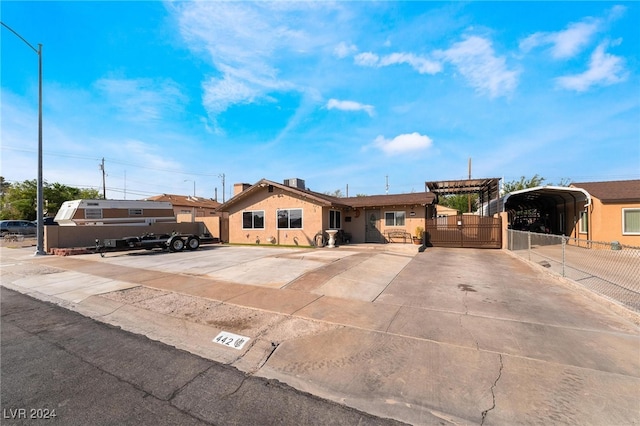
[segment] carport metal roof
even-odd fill
[[[510,210],[518,211],[536,208],[538,209],[542,208],[555,207],[559,205],[574,204],[585,202],[585,207],[591,205],[591,196],[587,191],[581,188],[550,186],[538,186],[540,187],[529,188],[509,193],[504,198],[504,207],[505,211]]]

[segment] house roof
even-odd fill
[[[626,180],[624,181],[585,182],[581,183],[572,183],[571,186],[584,189],[590,194],[603,202],[636,202],[640,201],[640,180]]]
[[[201,208],[216,209],[222,204],[212,199],[199,197],[170,194],[162,194],[146,198],[146,200],[155,201],[166,201],[171,202],[173,206],[178,207],[188,207],[192,208],[194,207]]]
[[[390,194],[366,196],[357,197],[341,198],[340,199],[343,203],[351,207],[357,208],[360,207],[385,207],[398,205],[419,205],[423,206],[433,204],[436,198],[433,193],[425,192],[414,192],[416,193],[394,194]]]
[[[356,197],[336,197],[300,188],[290,186],[263,179],[235,196],[219,207],[218,210],[225,211],[232,205],[264,187],[271,186],[296,194],[302,198],[306,198],[322,206],[341,208],[381,207],[399,205],[422,205],[433,204],[436,195],[425,192],[402,194],[379,195]]]

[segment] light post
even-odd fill
[[[38,161],[37,184],[37,243],[35,255],[45,255],[44,246],[44,225],[43,219],[44,212],[43,203],[43,172],[42,151],[43,145],[42,141],[43,137],[42,130],[42,44],[38,43],[38,50],[19,34],[3,22],[0,21],[0,24],[9,30],[21,40],[38,55],[39,75],[39,93],[38,116]]]
[[[196,194],[196,182],[195,180],[191,180],[187,179],[183,181],[186,182],[193,182],[193,195],[195,198]]]

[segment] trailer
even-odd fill
[[[101,244],[100,240],[96,239],[96,252],[103,256],[108,252],[135,250],[145,249],[147,250],[158,249],[167,250],[171,252],[179,252],[185,249],[193,251],[199,249],[201,242],[201,238],[194,234],[145,234],[141,236],[133,236],[114,239],[104,239]]]
[[[154,223],[177,223],[172,203],[163,201],[135,200],[78,199],[64,202],[56,215],[54,220],[61,226],[120,226],[127,225],[131,226],[146,225]]]

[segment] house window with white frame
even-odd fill
[[[277,229],[302,229],[303,222],[302,213],[302,209],[277,209]]]
[[[340,229],[341,227],[341,212],[336,210],[330,210],[329,213],[329,229]]]
[[[587,234],[589,229],[588,224],[588,213],[589,212],[584,211],[580,212],[580,225],[579,232],[585,234]]]
[[[622,231],[623,235],[640,235],[640,208],[622,208]]]
[[[401,227],[405,226],[405,221],[406,213],[403,211],[391,211],[389,212],[385,212],[385,227]]]
[[[264,229],[264,211],[260,210],[255,211],[244,211],[242,214],[243,225],[243,229]]]

